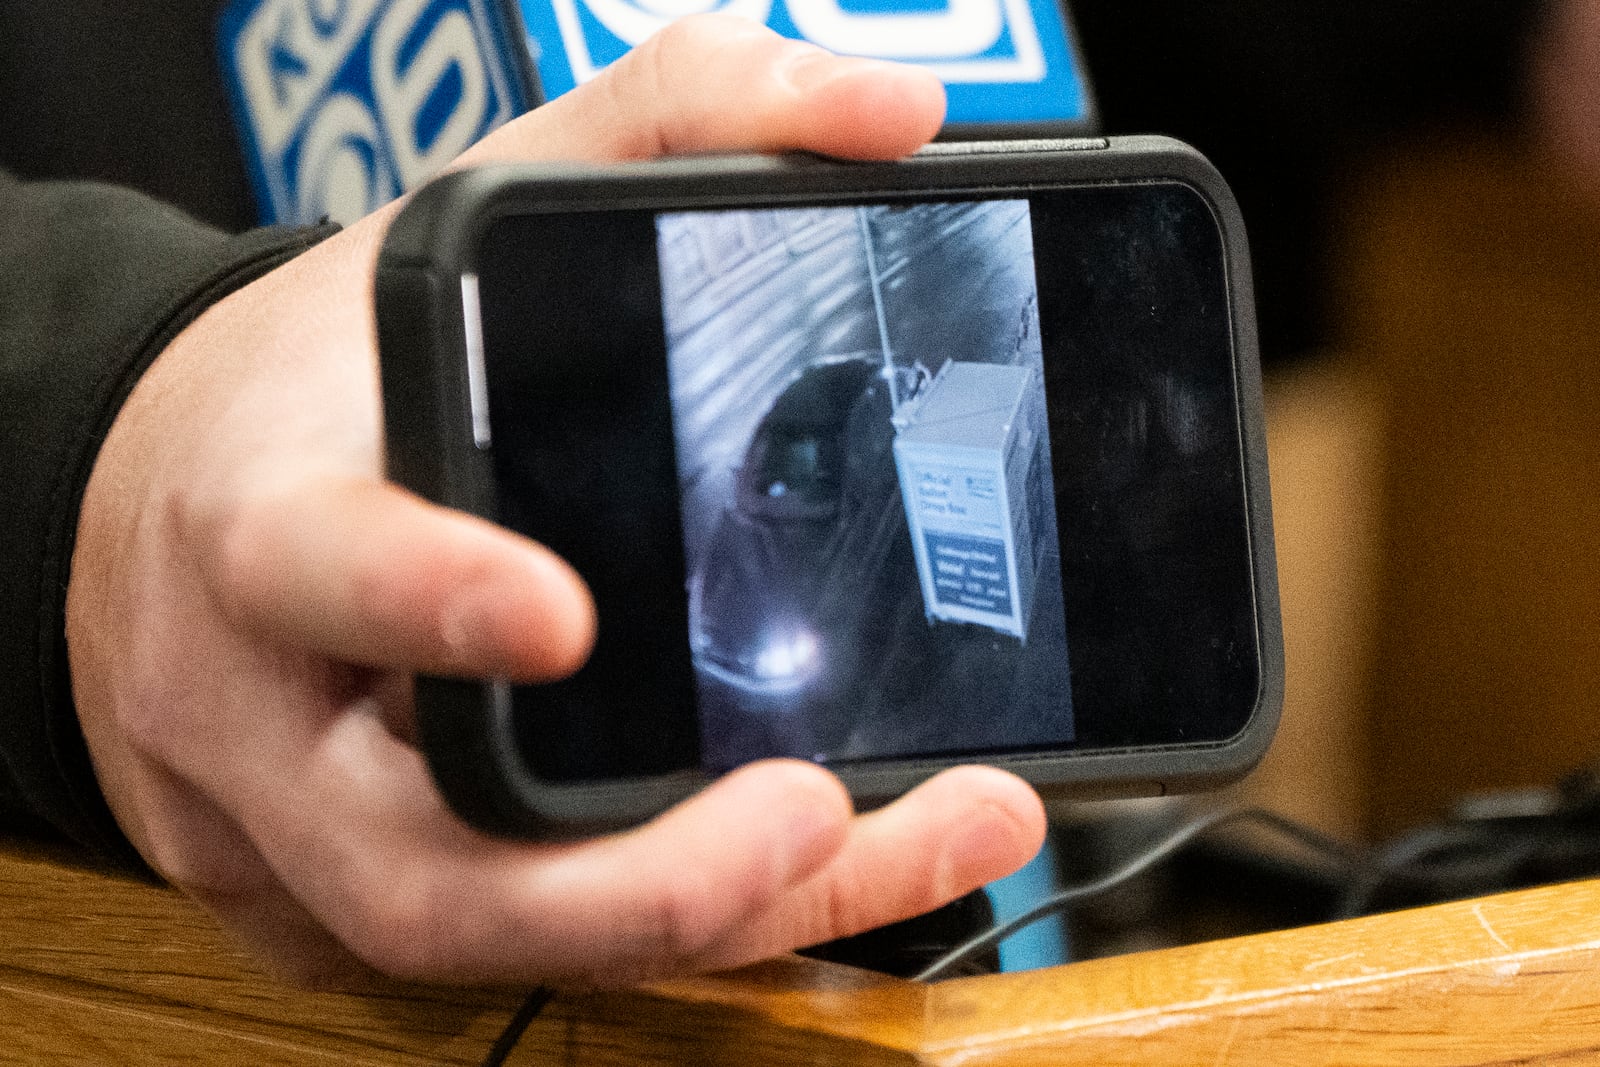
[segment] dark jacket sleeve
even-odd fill
[[[138,859],[118,829],[97,786],[72,702],[64,626],[65,596],[81,498],[98,450],[136,379],[176,334],[210,305],[325,237],[332,228],[264,229],[233,236],[201,224],[175,209],[125,188],[86,182],[21,182],[0,171],[0,534],[0,823],[13,830],[54,830],[107,859],[136,864]]]

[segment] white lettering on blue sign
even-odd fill
[[[427,179],[480,137],[527,107],[530,95],[520,76],[527,59],[518,55],[500,10],[488,0],[237,0],[225,10],[219,30],[222,66],[231,90],[265,221],[306,223],[325,216],[348,223]]]
[[[1013,609],[1009,569],[1005,561],[1005,544],[999,540],[926,530],[923,539],[929,556],[934,563],[934,598],[940,604],[955,604],[999,616],[1011,616]]]
[[[979,55],[995,46],[1005,25],[1004,0],[949,0],[943,9],[875,12],[851,11],[834,0],[789,0],[788,10],[796,26],[807,40],[836,52],[934,63],[954,57]],[[1027,22],[1030,43],[1036,55],[1037,41],[1024,3],[1019,13]]]

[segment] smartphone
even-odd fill
[[[860,164],[801,157],[692,158],[613,167],[521,166],[452,173],[420,191],[393,223],[380,259],[376,293],[389,476],[428,499],[486,517],[551,546],[589,582],[599,613],[598,643],[584,668],[554,684],[419,677],[416,689],[419,742],[447,801],[469,822],[495,833],[540,837],[591,833],[644,821],[732,767],[764,757],[796,757],[831,767],[863,805],[891,798],[950,764],[979,761],[1011,769],[1045,790],[1092,798],[1207,788],[1242,775],[1266,750],[1281,707],[1282,655],[1250,274],[1242,220],[1224,181],[1195,150],[1165,138],[936,144],[904,162]]]

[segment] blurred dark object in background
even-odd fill
[[[1340,226],[1341,188],[1398,141],[1466,128],[1494,134],[1524,126],[1528,53],[1546,6],[1538,0],[1299,0],[1213,0],[1180,4],[1169,0],[1070,0],[1107,133],[1164,133],[1188,140],[1213,160],[1237,194],[1252,239],[1263,358],[1269,365],[1320,350],[1335,339],[1331,245]]]
[[[1485,793],[1461,798],[1446,818],[1344,856],[1314,850],[1248,822],[1223,826],[1190,842],[1167,861],[1097,896],[1072,904],[1067,911],[1071,959],[1087,959],[1257,933],[1600,876],[1600,767],[1587,767],[1552,786]],[[1059,854],[1068,858],[1067,884],[1086,882],[1122,865],[1216,804],[1213,800],[1132,802],[1084,806],[1057,822],[1053,832]]]
[[[989,898],[981,889],[967,894],[929,913],[857,935],[803,950],[800,954],[817,959],[860,967],[904,978],[913,976],[958,945],[988,929],[995,921]],[[952,977],[995,973],[1000,970],[999,949],[991,949],[973,956]]]

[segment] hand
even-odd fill
[[[430,505],[383,481],[371,289],[388,209],[368,218],[210,309],[161,354],[119,415],[87,487],[68,595],[68,635],[74,694],[99,777],[120,825],[156,870],[207,906],[275,970],[307,983],[345,982],[371,968],[405,978],[474,982],[623,982],[666,973],[731,966],[886,923],[926,910],[1014,869],[1037,850],[1044,827],[1039,799],[1015,777],[979,767],[947,772],[885,809],[856,817],[839,782],[817,766],[778,760],[741,769],[641,829],[577,843],[537,844],[489,839],[449,814],[408,738],[413,671],[549,680],[577,668],[593,640],[593,607],[579,578],[548,550],[487,523]],[[924,72],[827,55],[734,19],[681,22],[596,80],[490,136],[460,161],[549,158],[621,160],[678,152],[805,149],[864,158],[895,157],[920,145],[939,125],[943,93]]]

